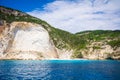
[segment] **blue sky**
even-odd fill
[[[33,10],[37,8],[41,9],[42,10],[44,5],[48,3],[55,1],[53,0],[0,0],[0,5],[1,5],[12,8],[20,10],[24,12],[32,11]]]
[[[120,0],[2,0],[0,1],[0,5],[1,5],[9,7],[20,10],[29,14],[33,16],[37,17],[46,21],[52,25],[53,26],[70,32],[75,33],[80,31],[89,30],[96,30],[100,29],[105,30],[114,30],[119,29],[120,31]]]

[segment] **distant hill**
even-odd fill
[[[111,58],[112,60],[113,56],[114,55],[115,55],[114,58],[117,54],[117,58],[120,54],[120,30],[113,30],[115,31],[109,30],[95,30],[93,31],[85,31],[76,33],[76,35],[80,38],[85,39],[83,40],[87,40],[87,44],[84,50],[83,50],[84,53],[82,54],[86,53],[84,52],[85,50],[89,51],[87,53],[92,53],[90,54],[94,53],[100,55],[98,56],[102,55],[106,55],[107,56],[108,54],[108,57],[105,58]],[[90,48],[92,51],[93,52],[90,52]],[[99,54],[100,53],[102,54]]]

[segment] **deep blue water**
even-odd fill
[[[0,80],[120,80],[120,61],[104,60],[105,61],[91,60],[58,60],[45,60],[41,61],[37,60],[34,61],[30,60],[11,60],[3,60],[1,61],[0,62]]]

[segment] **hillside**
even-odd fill
[[[86,40],[87,40],[87,44],[88,43],[84,49],[85,50],[81,50],[81,52],[83,52],[82,54],[84,55],[91,54],[91,57],[96,56],[98,56],[98,59],[101,55],[101,58],[105,59],[103,58],[106,56],[107,59],[114,59],[115,57],[116,55],[116,59],[120,54],[120,30],[113,30],[115,31],[107,30],[96,30],[94,31],[85,31],[77,33],[76,34],[77,36]],[[105,56],[103,56],[104,54]],[[114,58],[113,57],[114,55]]]
[[[1,8],[0,13],[1,15],[0,16],[1,20],[4,20],[8,23],[10,23],[14,21],[22,21],[35,23],[40,24],[48,31],[56,46],[60,48],[62,48],[62,46],[65,47],[74,47],[74,45],[70,42],[75,42],[73,39],[77,38],[76,35],[70,33],[66,31],[61,30],[53,27],[46,22],[42,20],[31,16],[25,13],[23,13],[19,11],[13,9],[0,6],[0,10]],[[64,43],[64,46],[59,43],[58,45],[58,42],[61,42],[62,41],[66,43],[66,46]],[[2,10],[2,8],[5,9],[7,10]],[[16,13],[18,14],[15,14]]]
[[[75,39],[77,40],[80,38],[76,37],[76,35],[70,33],[59,29],[53,27],[46,22],[37,18],[31,16],[25,13],[21,12],[20,11],[9,8],[8,8],[1,6],[0,7],[0,12],[1,16],[0,14],[1,20],[1,24],[5,21],[6,23],[10,25],[10,24],[15,21],[22,22],[20,21],[24,22],[22,21],[34,23],[42,25],[42,27],[43,27],[47,30],[49,34],[51,39],[52,39],[53,42],[56,47],[57,48],[64,51],[61,52],[71,51],[74,47],[75,49],[77,45],[74,44],[78,44],[78,42],[76,43]]]
[[[28,24],[27,25],[32,23],[32,26],[35,23],[40,25],[45,29],[46,29],[49,35],[48,37],[49,37],[51,42],[49,43],[56,47],[56,50],[58,55],[61,59],[65,57],[68,58],[79,58],[96,59],[106,59],[106,58],[119,59],[120,57],[118,57],[120,52],[120,32],[119,30],[113,31],[102,31],[104,30],[89,31],[81,32],[74,34],[55,28],[54,27],[50,25],[46,22],[42,20],[31,16],[27,14],[20,11],[9,8],[8,8],[1,6],[0,7],[0,24],[1,26],[5,25],[4,27],[0,27],[1,28],[0,30],[1,34],[3,33],[5,28],[10,26],[10,25],[14,23],[12,22],[16,22],[20,24],[19,25],[17,24],[18,27],[20,25],[23,27],[24,24]],[[100,50],[106,50],[106,48],[112,49],[114,51],[106,51],[99,53]],[[107,46],[109,47],[103,48],[101,47]],[[93,55],[95,55],[97,55],[100,54],[98,57]],[[91,55],[95,57],[93,58],[91,58]],[[3,53],[4,54],[6,54],[4,50]],[[106,55],[104,56],[103,56],[104,53]],[[100,55],[102,54],[102,56],[100,56]],[[102,46],[103,44],[104,46]],[[28,23],[25,23],[26,22]],[[101,46],[98,46],[99,45]],[[117,55],[117,58],[116,57]]]

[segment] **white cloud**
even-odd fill
[[[73,33],[85,30],[92,30],[101,29],[105,30],[110,29],[108,30],[120,29],[120,10],[119,3],[120,5],[120,0],[73,0],[75,1],[69,0],[56,0],[56,1],[49,3],[45,5],[44,4],[44,9],[45,10],[41,11],[38,9],[32,11],[27,13],[29,14],[42,19],[46,21],[52,25],[52,26],[68,31]]]

